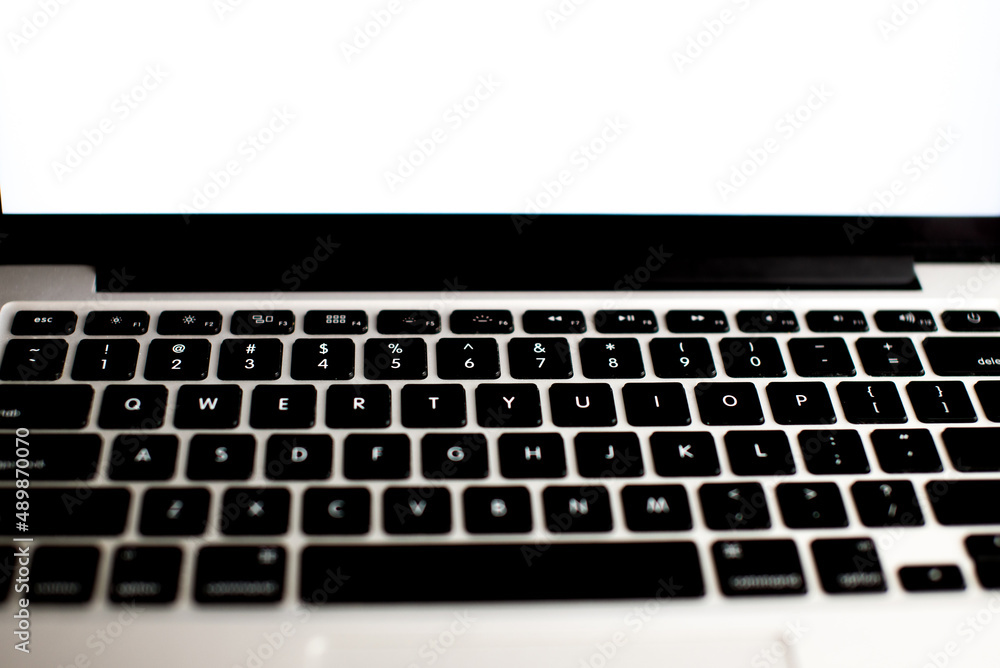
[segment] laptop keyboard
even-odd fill
[[[377,310],[74,310],[8,305],[0,377],[0,532],[0,600],[11,596],[14,556],[30,549],[33,602],[223,603],[444,601],[782,596],[1000,587],[1000,426],[1000,373],[1000,316],[996,312],[632,310]],[[878,559],[883,537],[922,531],[962,544],[962,562],[927,564],[919,555],[892,573]]]

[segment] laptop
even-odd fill
[[[1000,649],[1000,269],[1000,166],[997,9],[988,3],[842,2],[835,11],[789,3],[505,3],[502,8],[389,2],[362,7],[213,2],[140,9],[107,0],[92,4],[10,2],[0,135],[0,589],[4,666],[660,666],[994,666]]]

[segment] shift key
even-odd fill
[[[923,342],[926,354],[935,373],[944,376],[1000,376],[1000,337],[927,337]]]

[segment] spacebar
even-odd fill
[[[301,599],[310,603],[536,600],[665,598],[703,596],[704,588],[696,547],[691,542],[661,542],[653,543],[581,544],[556,543],[536,544],[402,546],[310,546],[302,552]]]

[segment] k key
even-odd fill
[[[656,474],[664,477],[685,476],[718,476],[721,471],[713,437],[709,432],[675,431],[677,432],[656,432],[650,436],[650,442]]]

